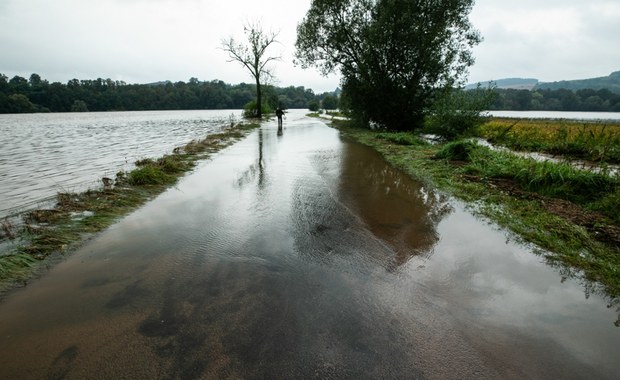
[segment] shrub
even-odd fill
[[[249,102],[244,106],[243,115],[244,118],[254,118],[257,116],[256,111],[257,107],[256,106],[256,100],[255,102],[254,100]],[[273,111],[268,104],[264,103],[263,102],[261,110],[263,115],[265,115],[273,112]]]
[[[435,101],[428,116],[425,121],[425,131],[438,135],[446,140],[451,141],[455,139],[472,135],[476,128],[488,120],[488,116],[482,112],[488,108],[492,95],[492,90],[488,89],[484,90],[479,87],[475,90],[466,91],[462,90],[452,90],[441,96]]]
[[[317,100],[313,99],[308,102],[308,108],[309,110],[314,112],[318,112],[320,107],[319,103]]]

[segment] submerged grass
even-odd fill
[[[464,200],[474,207],[476,212],[510,229],[525,241],[534,243],[550,264],[562,266],[561,273],[572,273],[583,280],[587,290],[593,285],[607,296],[615,298],[620,296],[620,223],[618,212],[620,208],[620,177],[594,173],[575,169],[570,165],[536,161],[505,152],[492,151],[471,141],[462,141],[446,144],[418,144],[404,145],[397,142],[403,139],[402,135],[353,128],[345,121],[331,122],[346,135],[380,152],[386,160],[415,178]],[[407,140],[417,138],[412,134]]]
[[[252,129],[257,128],[259,124],[241,124],[220,133],[209,135],[204,140],[196,140],[174,150],[174,154],[155,159],[146,159],[136,162],[136,168],[129,172],[119,172],[114,180],[103,178],[104,185],[102,189],[86,191],[82,193],[58,193],[56,201],[56,205],[54,209],[34,210],[22,216],[22,225],[18,232],[6,220],[2,224],[5,240],[17,241],[15,248],[0,257],[0,292],[6,291],[18,283],[25,281],[44,265],[46,259],[54,255],[62,254],[74,246],[79,244],[90,234],[98,232],[106,228],[128,213],[162,192],[195,166],[196,161],[207,158],[212,154],[228,146],[247,135]]]

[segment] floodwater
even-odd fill
[[[132,169],[136,160],[147,158],[154,158],[171,153],[174,148],[185,144],[194,139],[203,138],[230,122],[230,117],[240,119],[240,110],[200,110],[194,111],[99,112],[77,113],[11,114],[0,115],[0,135],[3,143],[0,156],[0,218],[29,209],[61,192],[78,192],[101,186],[101,178],[105,176],[114,178],[118,171]]]
[[[426,187],[386,165],[379,156],[367,148],[340,138],[338,132],[299,113],[290,113],[280,136],[273,121],[203,164],[179,184],[90,241],[40,279],[8,295],[0,304],[0,379],[209,378],[519,378],[617,378],[620,371],[620,328],[613,326],[618,313],[595,294],[585,298],[582,286],[542,263],[530,248],[513,242],[510,235],[472,216],[461,204]]]

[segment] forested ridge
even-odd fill
[[[494,94],[492,102],[490,106],[490,110],[512,110],[519,111],[532,110],[555,111],[577,111],[600,112],[620,112],[620,94],[614,93],[607,89],[601,89],[597,90],[589,89],[571,90],[570,89],[541,89],[529,90],[507,89],[493,89]]]
[[[530,110],[565,111],[616,112],[620,112],[620,71],[615,71],[608,76],[594,78],[553,82],[539,82],[535,79],[527,78],[514,78],[482,83],[482,87],[497,86],[494,90],[495,95],[490,108],[494,110]],[[466,89],[474,89],[476,85],[468,85]]]
[[[162,82],[150,84],[128,84],[122,81],[114,81],[110,79],[81,80],[73,79],[65,83],[56,82],[50,83],[36,74],[32,74],[29,79],[17,76],[10,79],[5,75],[0,74],[0,113],[51,112],[96,111],[165,110],[200,109],[241,109],[255,98],[255,85],[243,83],[235,85],[228,84],[220,80],[202,81],[192,77],[188,82]],[[307,108],[309,102],[322,100],[328,93],[318,95],[302,86],[281,88],[272,86],[264,86],[265,100],[275,109],[279,103],[286,108]]]

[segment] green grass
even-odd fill
[[[471,174],[484,178],[494,178],[509,179],[515,181],[522,189],[548,197],[561,199],[569,201],[589,209],[598,211],[620,225],[620,216],[617,211],[620,207],[618,192],[620,188],[620,177],[577,169],[567,163],[555,163],[547,161],[540,162],[533,159],[520,157],[510,153],[494,151],[470,141],[457,141],[445,145],[437,152],[436,157],[448,160],[466,162],[465,166],[461,169],[464,173]]]
[[[10,289],[16,281],[22,281],[34,273],[38,264],[53,254],[63,254],[82,242],[86,235],[101,231],[117,221],[122,216],[130,212],[162,192],[195,166],[196,160],[207,159],[209,155],[230,145],[258,126],[258,124],[243,124],[220,133],[207,136],[204,140],[194,141],[174,150],[175,154],[165,156],[155,160],[147,159],[138,161],[134,170],[117,174],[113,185],[96,190],[89,190],[82,193],[58,193],[55,208],[48,210],[35,210],[23,215],[23,227],[10,239],[23,242],[12,251],[0,258],[0,292]],[[3,222],[3,229],[8,230],[9,225]]]
[[[525,242],[533,243],[550,264],[560,267],[561,273],[572,273],[582,280],[587,289],[594,287],[610,297],[620,297],[620,250],[618,246],[600,239],[595,230],[590,230],[544,208],[544,203],[555,199],[568,201],[582,208],[585,213],[594,210],[606,215],[599,223],[612,226],[620,225],[617,214],[620,209],[620,177],[585,172],[564,164],[543,163],[511,154],[493,151],[470,141],[460,141],[447,144],[429,145],[405,145],[393,143],[400,140],[399,134],[380,133],[351,127],[347,122],[339,121],[332,124],[341,130],[343,134],[375,149],[389,162],[420,181],[465,200],[475,212],[511,230]],[[518,189],[518,193],[510,193],[494,185],[496,181],[509,183]]]

